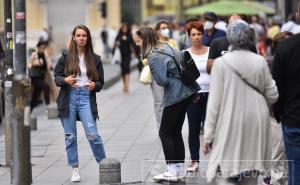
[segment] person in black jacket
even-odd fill
[[[98,163],[106,157],[102,140],[97,130],[96,119],[99,119],[96,101],[96,92],[99,92],[103,86],[104,82],[104,77],[103,68],[99,55],[94,54],[93,50],[91,37],[89,29],[83,25],[79,25],[74,28],[67,55],[63,54],[60,58],[54,70],[55,81],[56,85],[60,87],[60,91],[57,99],[58,111],[64,129],[66,150],[68,159],[68,164],[73,167],[73,173],[71,179],[72,182],[76,182],[80,181],[80,177],[78,167],[79,163],[78,159],[77,146],[76,118],[79,117],[82,122],[86,135],[96,160]]]
[[[278,102],[274,106],[274,110],[278,111],[281,119],[285,149],[286,154],[288,162],[288,185],[300,185],[300,59],[300,34],[297,34],[279,42],[274,59],[273,63],[272,74],[278,88],[279,96]],[[300,1],[298,1],[297,13],[297,17],[300,22]]]

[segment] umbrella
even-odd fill
[[[225,0],[223,1],[219,1],[210,3],[200,6],[189,9],[184,12],[187,15],[199,15],[203,14],[208,11],[210,11],[214,12],[218,15],[224,16],[225,15],[229,15],[234,13],[250,15],[254,15],[262,13],[270,14],[274,14],[275,10],[271,8],[267,7],[262,4],[258,2],[250,1],[231,1]]]

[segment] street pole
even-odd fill
[[[13,130],[13,183],[16,185],[27,185],[31,184],[32,180],[31,164],[30,143],[30,126],[29,122],[30,114],[30,80],[26,74],[26,9],[26,5],[25,0],[14,0],[14,62],[16,73],[14,76],[12,85],[13,89],[13,114],[12,116]]]
[[[5,70],[5,76],[4,74],[5,79],[4,88],[5,96],[4,94],[5,100],[5,159],[6,165],[11,167],[12,157],[12,124],[11,120],[12,106],[12,81],[14,72],[13,65],[13,49],[12,28],[12,13],[11,0],[4,0],[4,8],[5,16],[4,14],[5,22],[5,35],[6,49]]]

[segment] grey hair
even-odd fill
[[[230,50],[250,50],[251,46],[251,45],[255,45],[255,35],[254,30],[250,27],[248,23],[242,20],[237,20],[229,24],[229,25],[227,29],[228,33],[227,34],[227,40],[229,41],[230,45]]]

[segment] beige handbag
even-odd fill
[[[151,83],[152,81],[152,76],[149,65],[145,65],[142,70],[140,75],[140,79],[139,79],[141,83],[144,83],[142,84],[147,85]]]

